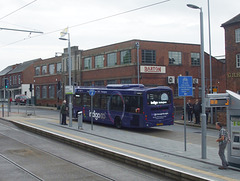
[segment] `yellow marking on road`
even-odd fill
[[[96,141],[82,137],[78,136],[68,133],[57,130],[43,126],[39,125],[26,121],[20,120],[22,121],[13,121],[16,122],[21,122],[37,127],[50,131],[63,135],[71,137],[77,139],[94,144],[113,149],[130,154],[134,154],[133,155],[145,158],[164,163],[169,165],[174,166],[191,171],[192,171],[206,175],[224,180],[231,181],[238,181],[238,180],[227,177],[209,172],[201,170],[191,167],[180,164],[173,162],[165,160],[147,155],[136,152],[129,150],[106,144],[101,142]]]

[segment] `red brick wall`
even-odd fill
[[[236,43],[235,38],[235,30],[240,28],[240,23],[231,25],[225,27],[225,42],[226,60],[226,69],[227,89],[235,92],[240,91],[240,69],[238,68],[236,68],[236,54],[239,54],[240,52],[240,43]]]

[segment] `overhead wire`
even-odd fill
[[[15,13],[20,10],[24,8],[37,1],[38,0],[35,0],[23,6],[8,14],[0,18],[0,20],[1,20],[13,14],[14,13]]]
[[[144,9],[161,4],[165,3],[171,0],[164,0],[162,1],[161,1],[151,4],[136,8],[122,12],[107,16],[93,20],[78,24],[67,27],[69,28],[73,28],[85,25],[99,21],[100,21],[114,17],[129,13],[143,9]],[[8,44],[1,46],[0,48],[5,47],[16,43],[20,43],[19,42],[27,40],[31,38],[35,38],[37,37],[46,35],[51,34],[56,32],[60,32],[60,31],[65,28],[60,28],[62,29],[59,29],[52,31],[47,32],[39,35],[35,35],[35,36],[25,38]]]

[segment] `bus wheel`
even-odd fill
[[[118,129],[122,128],[122,122],[120,118],[121,117],[116,117],[114,121],[114,123],[117,129],[118,127]]]

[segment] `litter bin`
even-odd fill
[[[78,129],[82,129],[80,130],[84,129],[82,127],[83,122],[82,111],[79,111],[78,114]]]

